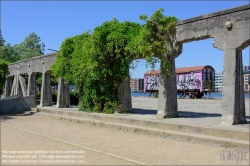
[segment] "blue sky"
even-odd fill
[[[249,4],[248,0],[244,1],[155,1],[98,1],[54,1],[50,2],[46,1],[20,1],[1,1],[1,27],[3,38],[12,45],[21,43],[31,32],[35,32],[41,39],[45,46],[45,54],[50,52],[49,49],[59,50],[61,44],[67,37],[71,37],[82,33],[88,30],[92,30],[106,21],[116,18],[120,21],[132,21],[142,23],[139,19],[139,15],[144,14],[149,16],[154,13],[157,9],[161,8],[165,9],[164,14],[168,16],[175,16],[180,20],[186,19],[214,12],[247,4]],[[212,39],[208,39],[206,40],[198,41],[184,44],[182,53],[176,60],[176,67],[182,67],[206,65],[212,65],[218,73],[223,71],[223,52],[217,49],[212,46]],[[132,78],[143,78],[143,74],[151,68],[145,68],[145,61],[141,60],[135,70],[130,71]],[[243,65],[249,65],[249,46],[243,52]],[[158,64],[156,68],[160,68]]]

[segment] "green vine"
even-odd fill
[[[0,96],[2,94],[5,83],[6,78],[6,74],[8,66],[8,62],[7,62],[2,59],[0,59]]]
[[[140,16],[140,18],[146,22],[144,25],[128,21],[120,22],[116,19],[104,22],[101,26],[96,27],[92,33],[88,31],[82,34],[66,39],[62,44],[58,54],[56,63],[52,66],[52,72],[55,77],[61,77],[78,87],[79,94],[80,98],[79,109],[83,111],[92,112],[114,113],[115,108],[121,107],[121,102],[118,97],[118,89],[124,79],[124,78],[129,79],[129,74],[128,72],[131,62],[136,59],[142,58],[146,59],[152,68],[161,60],[167,71],[169,71],[168,58],[168,50],[170,47],[171,41],[170,37],[175,33],[174,23],[178,20],[174,17],[167,17],[162,15],[163,9],[159,9],[148,20],[146,16]]]

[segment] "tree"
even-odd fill
[[[20,60],[31,58],[35,56],[43,55],[45,50],[45,46],[43,42],[41,42],[41,40],[39,36],[37,36],[33,31],[29,36],[25,38],[25,39],[22,43],[14,45],[13,48],[13,53],[16,57],[20,56]]]
[[[0,29],[0,46],[4,46],[5,41],[3,37],[2,36],[2,31]]]
[[[175,58],[176,54],[181,47],[178,47],[175,42],[175,35],[176,31],[175,24],[178,20],[176,17],[166,16],[163,15],[164,10],[162,8],[158,10],[149,18],[145,15],[140,15],[140,19],[146,22],[143,26],[138,39],[137,54],[143,57],[150,62],[152,66],[158,61],[155,57],[159,58],[165,70],[164,70],[160,72],[170,74],[170,67],[169,60]]]
[[[44,48],[45,46],[43,42],[42,44],[40,37],[35,34],[34,32],[32,33],[27,37],[25,39],[22,43],[11,46],[10,43],[6,44],[5,45],[5,40],[3,39],[1,31],[0,32],[0,59],[4,59],[6,61],[11,62],[15,62],[21,60],[30,58],[44,54]]]
[[[13,55],[13,50],[10,44],[9,43],[5,45],[5,41],[2,35],[1,29],[0,32],[0,59],[2,59],[9,62],[13,62],[19,59],[14,56]]]

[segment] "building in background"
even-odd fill
[[[250,66],[243,66],[243,74],[250,74]]]
[[[249,83],[250,79],[250,66],[243,66],[243,70],[244,80],[244,90],[245,92],[249,92],[250,91],[250,87]]]
[[[250,73],[248,74],[244,74],[244,90],[245,92],[249,92],[250,90],[250,84],[249,86],[250,82],[249,83],[250,79]]]
[[[130,79],[130,85],[131,91],[143,91],[144,87],[144,79],[134,78],[132,79]]]
[[[243,69],[244,83],[244,91],[250,91],[249,89],[250,89],[249,83],[248,79],[250,79],[250,66],[245,65],[244,67],[243,65],[242,71]],[[222,91],[223,83],[223,73],[221,72],[217,72],[219,73],[215,73],[215,89],[219,91]]]
[[[215,90],[220,91],[222,91],[223,83],[223,73],[222,72],[219,72],[215,73]]]

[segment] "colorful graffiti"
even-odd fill
[[[159,76],[158,74],[156,75],[145,75],[144,80],[144,91],[158,90],[159,88]]]
[[[193,70],[191,70],[187,68],[177,68],[176,71],[178,71],[178,69],[182,69],[182,72],[176,72],[176,82],[177,90],[185,90],[183,89],[192,90],[198,90],[199,88],[200,92],[202,92],[206,90],[213,90],[215,85],[215,70],[210,66],[204,66],[198,67],[200,69],[198,70],[194,70],[193,71],[194,67],[188,67],[192,69]],[[158,72],[154,74],[150,74],[147,71],[144,75],[144,91],[158,91],[159,87],[159,79],[160,75],[159,71],[155,71]]]
[[[201,72],[195,73],[191,72],[190,74],[178,74],[176,75],[177,89],[200,89],[201,92],[202,90],[202,86],[201,82],[202,78],[202,74]]]

